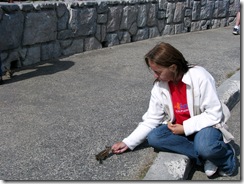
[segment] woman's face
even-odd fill
[[[159,65],[152,61],[149,61],[149,65],[151,69],[154,73],[154,77],[157,79],[162,81],[165,82],[173,81],[174,79],[174,74],[170,69],[170,67],[164,67]]]

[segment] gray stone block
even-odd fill
[[[57,21],[56,12],[51,10],[47,11],[37,12],[31,12],[26,15],[24,27],[23,44],[24,45],[32,45],[38,43],[46,42],[55,40],[57,36]]]
[[[120,27],[120,21],[122,14],[122,7],[120,6],[116,6],[112,7],[109,7],[108,17],[107,28],[107,32],[111,32],[118,31]]]
[[[218,87],[217,92],[222,102],[226,104],[229,109],[231,110],[238,101],[240,101],[240,71],[238,71],[230,78],[225,81],[224,82],[221,86]]]
[[[143,180],[184,180],[187,178],[190,171],[190,167],[191,163],[189,158],[187,156],[179,154],[167,152],[159,152],[158,155],[153,164],[150,168]]]
[[[1,31],[0,38],[0,50],[5,50],[14,49],[20,46],[21,44],[21,38],[23,31],[23,29],[24,17],[22,12],[19,11],[14,13],[8,14],[4,14],[2,15],[2,19],[0,22],[0,27]]]

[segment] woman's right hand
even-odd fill
[[[112,152],[116,154],[119,154],[125,152],[129,147],[123,142],[119,142],[115,143],[112,147]]]

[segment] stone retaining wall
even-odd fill
[[[86,1],[64,2],[58,1],[27,3],[28,2],[5,3],[0,3],[0,48],[3,65],[9,68],[15,68],[34,64],[39,62],[62,57],[95,49],[133,42],[160,36],[176,34],[217,28],[227,26],[233,22],[236,14],[235,5],[235,0],[147,0],[109,1],[105,0],[103,1]]]

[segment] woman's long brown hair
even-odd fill
[[[176,77],[177,77],[182,74],[184,74],[193,66],[188,64],[188,61],[186,61],[182,53],[174,47],[168,43],[167,43],[162,42],[158,44],[151,50],[145,55],[145,61],[148,67],[150,67],[149,62],[150,61],[154,62],[159,65],[165,67],[169,67],[174,64],[177,66],[176,75],[175,73]]]

